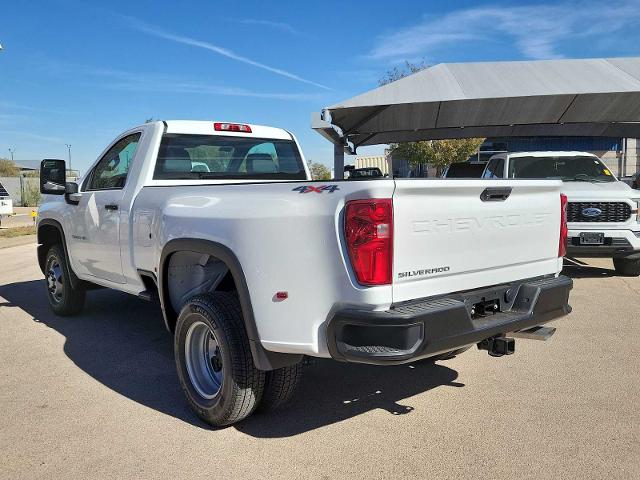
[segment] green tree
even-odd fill
[[[0,176],[19,176],[20,170],[13,161],[6,159],[0,159]]]
[[[40,187],[38,182],[25,181],[24,185],[24,189],[22,197],[22,206],[29,207],[38,207],[41,199]]]
[[[427,68],[428,66],[423,60],[419,63],[413,63],[406,61],[404,67],[402,68],[395,67],[387,72],[383,78],[379,80],[379,87],[393,82],[412,74]]]
[[[308,164],[309,169],[313,180],[327,180],[331,179],[331,173],[329,169],[323,164],[315,162],[310,161]]]
[[[466,161],[473,153],[477,152],[484,140],[483,138],[470,138],[466,139],[452,139],[414,142],[395,144],[391,145],[392,154],[407,161],[412,168],[420,164],[429,164],[436,167],[439,176],[444,168],[454,162]]]
[[[390,144],[391,154],[407,161],[412,168],[420,164],[429,164],[436,167],[439,176],[444,168],[454,162],[465,161],[478,150],[485,138],[468,138],[466,139],[458,139],[436,140]],[[384,77],[378,81],[380,85],[385,85],[420,71],[428,67],[424,61],[417,64],[405,61],[405,66],[401,68],[396,67],[386,73]]]

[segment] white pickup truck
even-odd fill
[[[203,420],[218,427],[239,421],[258,409],[273,409],[289,399],[300,376],[302,357],[309,356],[380,365],[405,363],[430,357],[452,355],[474,344],[495,356],[514,353],[514,337],[545,338],[555,330],[539,326],[568,313],[572,280],[560,275],[566,232],[561,181],[430,180],[312,181],[294,135],[284,130],[254,125],[199,121],[152,122],[126,131],[112,142],[78,183],[65,183],[63,160],[42,161],[41,190],[46,195],[38,216],[38,261],[46,279],[48,300],[55,314],[68,315],[81,312],[87,290],[100,285],[150,299],[158,292],[167,329],[174,334],[175,356],[180,382],[191,406]]]
[[[510,179],[518,178],[541,179],[561,179],[564,183],[561,191],[568,197],[567,214],[568,228],[567,255],[574,257],[607,257],[613,259],[615,270],[622,275],[640,276],[640,192],[617,179],[597,156],[586,152],[562,151],[539,151],[535,152],[501,153],[492,156],[485,168],[482,176],[486,179]]]

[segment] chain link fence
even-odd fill
[[[34,207],[38,206],[40,199],[40,194],[39,177],[29,176],[20,176],[16,177],[0,177],[0,181],[7,191],[12,199],[14,206]]]

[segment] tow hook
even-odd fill
[[[501,336],[497,337],[493,337],[483,340],[477,344],[478,350],[486,350],[490,356],[499,357],[506,355],[512,355],[515,351],[515,339]]]

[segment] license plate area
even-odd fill
[[[500,312],[501,310],[500,300],[498,298],[492,299],[487,299],[483,298],[481,301],[473,304],[470,311],[472,319],[475,319],[479,317],[484,317],[488,315],[493,315]]]
[[[579,234],[580,245],[604,245],[604,233],[596,232],[584,232]]]

